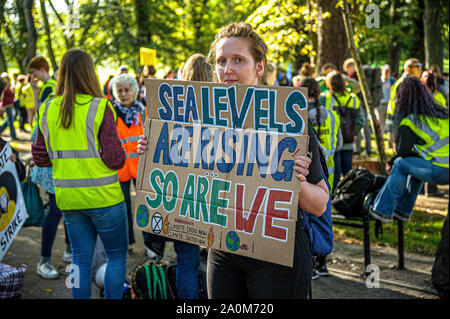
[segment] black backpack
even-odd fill
[[[344,143],[353,143],[357,130],[357,121],[359,113],[359,109],[355,109],[347,107],[351,100],[352,101],[351,95],[346,102],[345,106],[341,106],[339,101],[333,93],[333,96],[338,106],[334,106],[333,109],[339,114],[341,123],[340,127],[342,134]]]
[[[366,169],[362,168],[357,168],[349,171],[342,180],[339,181],[333,194],[332,195],[332,204],[337,211],[342,215],[346,217],[362,217],[362,212],[365,196],[373,191],[376,179],[375,175]]]
[[[134,299],[176,299],[176,295],[174,294],[168,278],[168,265],[159,263],[152,261],[150,261],[136,267],[132,274],[132,281],[131,285],[132,297]]]

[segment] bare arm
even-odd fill
[[[309,173],[308,167],[311,163],[311,159],[307,157],[303,156],[298,156],[295,161],[294,169],[296,172],[296,177],[301,181],[300,190],[298,203],[298,207],[307,212],[315,216],[321,216],[325,212],[326,208],[329,198],[329,192],[328,187],[324,179],[320,180],[317,184],[313,184],[306,181],[306,177]]]

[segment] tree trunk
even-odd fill
[[[0,73],[7,72],[8,67],[7,64],[5,56],[3,52],[3,45],[0,39]]]
[[[425,62],[425,67],[428,68],[433,64],[437,64],[442,70],[443,63],[442,46],[441,34],[440,19],[440,0],[425,0],[425,5],[423,17],[424,33],[424,40]]]
[[[29,62],[36,54],[36,49],[37,37],[36,30],[32,13],[33,5],[34,5],[33,0],[24,0],[24,10],[25,18],[27,33],[27,46],[26,55],[22,63],[22,67],[25,71]]]
[[[391,68],[393,75],[399,75],[399,67],[401,54],[402,44],[398,36],[394,35],[389,37],[389,41],[390,45],[388,51],[388,62]],[[397,19],[396,11],[398,4],[398,0],[391,0],[389,11],[389,21],[390,25],[394,25]]]
[[[380,168],[383,173],[385,173],[385,155],[383,139],[380,124],[378,120],[374,110],[369,104],[369,99],[370,95],[367,82],[365,75],[363,71],[363,66],[357,49],[354,42],[354,36],[352,24],[350,18],[349,14],[350,16],[347,0],[343,0],[344,9],[342,12],[342,16],[348,41],[347,44],[352,57],[355,61],[355,65],[357,73],[358,79],[361,85],[361,89],[363,97],[363,102],[361,105],[370,116],[372,129],[375,134],[379,157]]]
[[[54,54],[52,46],[52,42],[51,35],[50,26],[48,20],[48,18],[45,6],[45,0],[40,0],[41,13],[44,21],[44,24],[47,37],[47,48],[49,59],[50,59],[53,70],[57,70],[57,63]]]
[[[318,44],[318,66],[319,70],[326,63],[334,63],[338,69],[342,70],[343,62],[351,56],[347,46],[347,41],[344,24],[342,20],[342,10],[340,7],[336,8],[337,0],[317,0],[318,20],[317,38]],[[332,15],[324,18],[323,15],[328,12]]]
[[[143,0],[134,0],[135,11],[136,13],[137,34],[136,41],[137,41],[136,45],[139,49],[139,47],[150,47],[152,41],[152,37],[151,26],[149,22],[150,14],[150,5],[149,1]],[[139,61],[139,50],[138,53],[138,57],[137,61]]]

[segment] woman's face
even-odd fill
[[[237,84],[254,85],[258,85],[258,78],[263,75],[264,69],[265,61],[256,62],[249,50],[249,45],[246,40],[234,37],[220,39],[216,46],[216,64],[215,69],[219,83]]]
[[[120,85],[120,84],[116,86],[117,98],[121,105],[128,107],[132,105],[134,101],[136,94],[136,92],[132,90],[131,86],[127,84],[124,84]]]

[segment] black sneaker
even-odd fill
[[[324,276],[329,276],[328,270],[327,269],[326,264],[323,264],[317,267],[318,271],[319,272],[317,272],[319,276],[321,276],[326,277]]]
[[[312,273],[312,278],[310,279],[314,280],[319,278],[319,276],[315,268],[313,268]]]
[[[370,216],[374,218],[375,219],[380,220],[382,222],[389,223],[393,222],[393,217],[391,216],[387,216],[380,214],[372,209],[372,206],[369,210]]]
[[[410,216],[407,216],[399,212],[395,211],[394,213],[394,217],[404,222],[410,222],[411,219]]]

